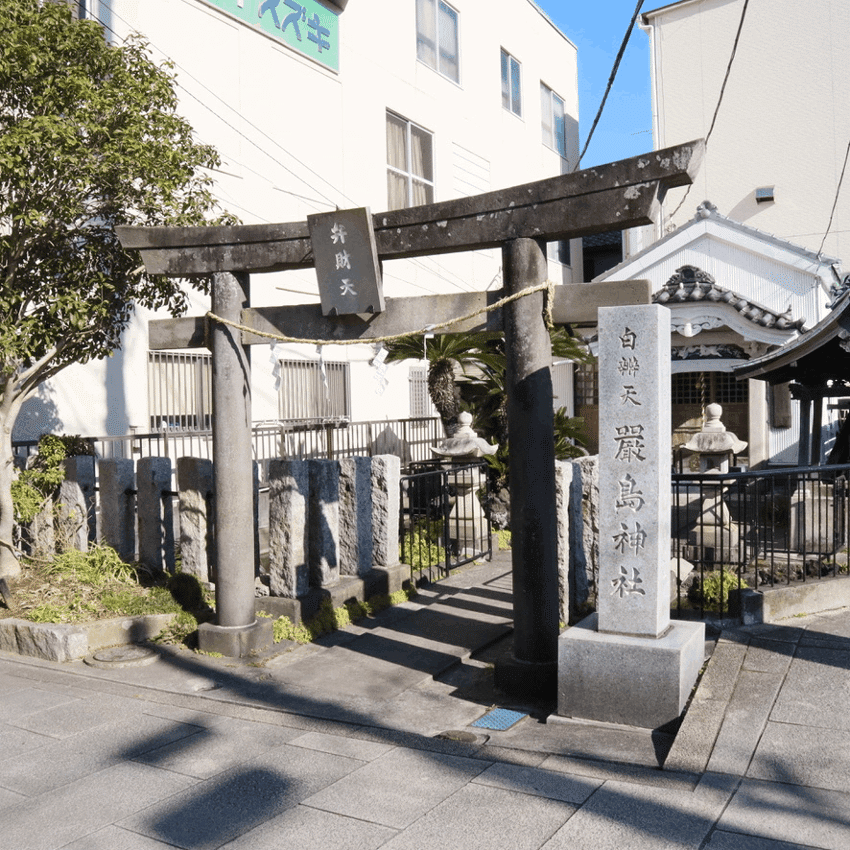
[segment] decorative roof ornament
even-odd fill
[[[836,281],[830,288],[829,293],[830,300],[828,301],[827,306],[829,309],[833,309],[836,304],[846,292],[850,291],[850,273],[848,273],[840,281]]]
[[[806,318],[794,319],[790,307],[785,312],[780,314],[756,304],[717,284],[714,278],[708,273],[691,264],[680,267],[658,292],[653,295],[653,303],[670,305],[678,303],[697,303],[703,301],[729,304],[745,318],[754,323],[766,328],[803,331]]]

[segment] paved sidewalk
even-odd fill
[[[681,728],[650,731],[585,723],[546,723],[553,706],[510,701],[493,689],[491,663],[510,647],[510,564],[505,554],[422,591],[415,600],[312,645],[249,662],[171,651],[146,668],[102,669],[76,663],[56,664],[0,653],[0,846],[12,850],[133,850],[309,847],[334,848],[461,848],[465,850],[697,848],[743,850],[850,847],[850,713],[850,613],[847,609],[779,624],[723,632]],[[503,731],[470,725],[495,707],[515,711],[522,719]]]

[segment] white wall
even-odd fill
[[[451,81],[416,59],[416,0],[352,0],[340,18],[340,73],[335,73],[202,0],[101,0],[101,15],[108,18],[113,42],[138,29],[149,39],[153,57],[175,62],[181,110],[201,141],[216,145],[224,162],[214,178],[221,204],[245,223],[303,221],[309,213],[366,205],[375,213],[387,208],[386,111],[391,110],[434,133],[435,200],[496,189],[562,173],[574,165],[578,149],[577,59],[575,46],[528,0],[453,0],[460,19],[460,84]],[[44,388],[45,400],[51,399],[53,430],[88,434],[121,433],[130,427],[147,428],[145,316],[140,316],[126,334],[124,350],[108,361],[73,369]],[[384,291],[387,298],[500,287],[500,252],[490,250],[385,263]],[[325,359],[352,362],[352,416],[369,419],[408,416],[407,368],[392,368],[390,388],[377,395],[368,362],[375,352],[371,346],[326,349]],[[254,306],[319,301],[314,271],[252,276],[251,301]],[[564,98],[568,119],[567,161],[541,143],[540,80]],[[254,418],[266,419],[278,416],[266,346],[254,349]],[[501,106],[500,47],[522,62],[523,116],[518,117]],[[43,406],[33,402],[15,436],[34,436],[46,418]],[[559,282],[572,279],[572,269],[553,263],[549,274]],[[194,299],[193,314],[207,310],[203,299]],[[294,352],[313,357],[314,351],[295,346]],[[244,9],[260,0],[244,0]]]
[[[691,218],[697,205],[707,198],[716,204],[723,214],[818,252],[827,228],[850,135],[850,63],[846,60],[850,29],[850,4],[845,0],[772,0],[749,3],[736,55],[703,166],[682,207],[673,215],[686,190],[671,190],[665,203],[661,234]],[[673,4],[643,16],[650,39],[653,80],[655,145],[658,149],[707,135],[743,9],[743,0],[692,0]],[[848,175],[823,252],[843,259],[845,267],[850,259],[850,188]],[[775,203],[755,203],[756,187],[775,186]]]

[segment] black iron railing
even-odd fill
[[[433,459],[410,464],[409,473],[401,478],[400,545],[401,562],[411,565],[412,579],[433,581],[448,575],[451,570],[480,558],[490,558],[492,554],[490,525],[481,507],[481,499],[488,490],[488,466],[486,462],[455,464]]]
[[[755,589],[803,583],[848,573],[850,556],[850,466],[843,465],[711,474],[673,474],[672,483],[671,555],[678,593],[673,606],[684,617],[688,611],[715,612],[721,616],[737,614],[734,591],[747,587]]]

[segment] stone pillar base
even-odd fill
[[[259,618],[250,624],[243,626],[221,626],[210,623],[203,623],[199,625],[198,634],[198,648],[205,652],[216,652],[228,657],[243,657],[273,645],[273,620],[266,618]]]
[[[704,661],[705,625],[700,622],[673,621],[663,638],[654,639],[597,632],[598,614],[592,614],[559,637],[557,714],[561,716],[654,729],[676,719],[682,712]]]
[[[510,655],[496,661],[494,672],[494,682],[498,689],[517,699],[553,699],[556,691],[558,670],[556,662],[530,662],[519,660]]]

